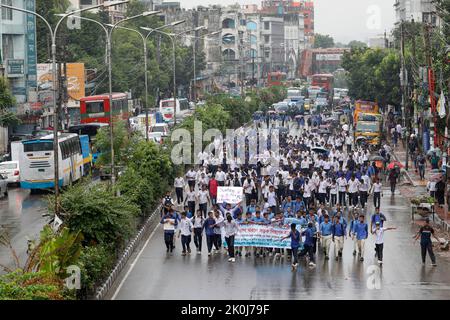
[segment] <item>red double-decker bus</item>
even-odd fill
[[[311,85],[321,87],[322,89],[330,94],[334,94],[333,93],[334,76],[331,74],[316,74],[312,76],[312,78]]]
[[[110,119],[111,105],[110,101],[109,94],[103,94],[101,95],[96,95],[92,96],[84,97],[80,99],[80,113],[81,123],[91,123],[95,122],[102,123],[110,123]],[[129,118],[128,98],[128,94],[124,93],[112,93],[112,101],[113,117],[116,118],[120,118],[126,120]]]
[[[287,77],[286,73],[277,71],[278,72],[269,72],[268,75],[267,86],[280,86],[284,85],[287,78]]]

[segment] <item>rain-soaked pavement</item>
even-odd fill
[[[353,243],[350,239],[346,239],[342,261],[337,262],[333,259],[326,261],[321,253],[317,258],[317,267],[311,269],[302,259],[296,272],[291,272],[290,265],[284,258],[281,262],[275,262],[273,258],[237,258],[235,264],[227,262],[226,254],[216,254],[208,259],[205,242],[201,256],[194,254],[182,258],[180,240],[176,239],[176,248],[173,256],[166,256],[162,227],[158,226],[147,245],[143,247],[142,253],[136,261],[132,260],[110,292],[108,298],[121,299],[199,299],[203,300],[218,299],[349,299],[450,299],[450,262],[444,258],[437,256],[437,267],[431,267],[429,258],[423,267],[420,258],[420,245],[412,240],[414,227],[411,221],[410,207],[406,200],[398,193],[393,198],[386,189],[382,199],[381,210],[387,217],[387,226],[396,226],[398,230],[385,232],[384,266],[378,270],[374,256],[374,238],[370,235],[366,243],[365,261],[361,262],[352,255]],[[366,214],[366,220],[371,216],[373,207],[371,203]],[[380,269],[379,283],[373,280]],[[330,254],[334,252],[332,247]]]
[[[0,232],[7,232],[11,243],[19,258],[22,265],[26,259],[27,239],[34,239],[38,237],[41,229],[48,220],[41,215],[47,212],[47,207],[45,199],[46,194],[30,194],[29,190],[17,188],[10,188],[8,197],[0,198]],[[10,249],[0,245],[0,265],[5,265],[9,267],[14,266]],[[0,267],[0,275],[4,272]]]

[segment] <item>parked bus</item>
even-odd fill
[[[284,84],[285,84],[287,77],[286,73],[277,71],[278,72],[270,72],[268,73],[268,77],[267,86],[280,86]]]
[[[54,188],[54,139],[53,134],[36,139],[22,141],[17,151],[21,170],[20,179],[20,184],[21,188],[30,189],[45,189]],[[64,186],[69,185],[73,182],[78,180],[83,176],[89,173],[89,169],[91,157],[89,149],[89,138],[86,134],[81,136],[71,133],[59,133],[58,148],[59,186]]]
[[[90,149],[92,153],[92,164],[95,164],[100,154],[100,151],[94,146],[93,146],[98,130],[102,128],[108,127],[109,125],[105,123],[88,123],[86,124],[81,124],[70,126],[68,130],[71,133],[75,133],[81,136],[85,135],[88,136],[88,146]]]
[[[173,97],[168,99],[164,99],[160,101],[160,103],[159,110],[162,115],[164,121],[167,122],[173,122],[174,120],[174,101]],[[190,111],[188,99],[182,98],[180,99],[176,99],[176,115],[177,119],[181,119],[186,116],[189,112]]]
[[[80,113],[81,123],[91,123],[95,122],[104,123],[110,123],[110,119],[111,105],[109,97],[109,94],[103,94],[101,95],[96,95],[92,96],[84,97],[80,99]],[[113,110],[113,117],[122,119],[127,120],[129,116],[128,99],[128,94],[124,93],[112,93],[113,104],[112,102]]]

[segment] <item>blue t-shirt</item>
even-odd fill
[[[300,247],[300,243],[301,239],[299,231],[295,230],[294,234],[292,231],[290,232],[291,244],[291,248],[296,248]]]
[[[313,244],[313,239],[315,235],[314,229],[312,228],[307,228],[303,233],[305,236],[305,245],[312,246]]]

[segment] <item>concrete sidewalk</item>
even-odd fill
[[[419,173],[414,166],[414,164],[409,156],[409,167],[408,171],[402,169],[406,174],[408,178],[406,179],[410,180],[414,187],[413,188],[409,185],[400,185],[399,189],[403,196],[404,196],[410,200],[415,197],[429,194],[426,189],[426,187],[430,174],[431,165],[427,162],[425,173],[425,179],[423,180],[420,179]],[[445,231],[450,231],[450,215],[446,216],[445,209],[435,205],[436,223],[440,224]],[[391,147],[395,158],[404,165],[406,162],[406,151],[400,142],[395,149]]]

